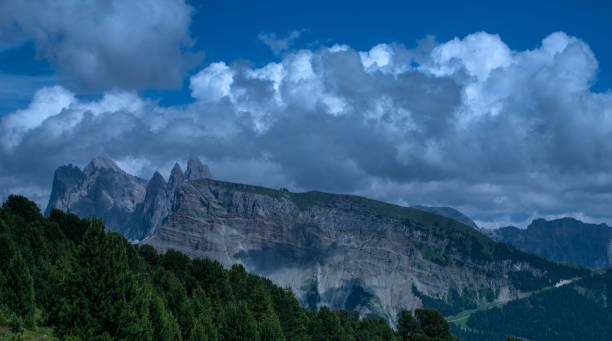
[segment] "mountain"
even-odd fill
[[[562,262],[596,268],[603,268],[612,267],[612,227],[605,224],[588,224],[572,218],[564,218],[549,221],[542,219],[535,219],[525,230],[510,226],[497,229],[486,230],[486,233],[496,240],[510,244],[519,249],[546,258]]]
[[[506,301],[524,296],[529,292],[551,286],[562,280],[588,275],[588,270],[547,261],[494,241],[477,230],[455,220],[418,209],[398,206],[356,196],[315,192],[295,193],[198,177],[210,173],[181,170],[177,164],[167,182],[157,173],[148,182],[129,176],[117,168],[107,172],[112,179],[101,178],[96,172],[74,172],[76,179],[66,180],[65,172],[56,172],[54,191],[49,207],[76,213],[82,212],[110,218],[109,228],[164,252],[174,248],[192,257],[204,257],[217,260],[226,267],[240,263],[250,272],[270,278],[277,285],[291,288],[303,304],[312,309],[325,305],[335,309],[357,310],[363,315],[377,315],[393,321],[401,309],[412,309],[423,306],[436,308],[448,316],[490,302]],[[118,206],[100,204],[88,198],[100,198],[107,204],[106,196],[95,193],[120,193],[114,201]],[[125,185],[121,190],[112,187],[116,182]],[[140,195],[126,195],[136,192]],[[70,203],[63,206],[56,203]]]
[[[75,215],[52,210],[47,218],[42,216],[36,204],[22,196],[11,195],[0,209],[0,331],[0,340],[77,340],[106,341],[111,340],[148,341],[283,341],[287,340],[310,341],[344,340],[367,341],[458,341],[449,331],[449,325],[439,313],[430,309],[418,309],[413,312],[403,311],[395,332],[384,319],[371,317],[361,318],[355,312],[333,311],[324,306],[316,312],[303,309],[290,291],[274,285],[270,280],[247,273],[239,264],[225,270],[219,262],[208,259],[192,259],[174,250],[160,255],[149,245],[133,245],[116,233],[106,233],[99,219],[82,220]]]
[[[456,333],[466,341],[504,341],[506,335],[514,335],[525,339],[537,341],[612,340],[612,269],[604,272],[595,273],[579,280],[535,293],[528,297],[499,306],[474,312],[467,320],[465,324],[466,329],[455,328]]]
[[[209,168],[196,158],[189,158],[187,169],[184,174],[179,164],[175,164],[167,184],[159,172],[155,172],[149,181],[136,177],[125,172],[113,161],[104,157],[96,157],[83,170],[73,165],[59,167],[55,172],[50,199],[44,214],[48,215],[52,209],[57,209],[83,217],[90,217],[95,216],[103,219],[106,225],[111,231],[118,232],[132,240],[138,240],[154,234],[170,211],[173,200],[173,195],[182,182],[204,178],[212,178]]]
[[[473,220],[465,215],[461,212],[453,208],[449,207],[438,207],[418,205],[415,205],[410,207],[417,209],[430,212],[456,220],[466,225],[477,229],[478,227]]]

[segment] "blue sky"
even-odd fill
[[[229,0],[225,1],[206,1],[194,3],[197,9],[193,29],[198,33],[198,45],[207,51],[209,61],[244,59],[261,62],[270,58],[270,51],[257,40],[257,32],[275,32],[281,35],[297,29],[308,29],[300,43],[305,44],[317,41],[324,43],[343,43],[359,49],[365,49],[382,42],[398,42],[409,46],[428,35],[433,35],[440,41],[446,41],[455,37],[462,37],[474,32],[483,31],[500,35],[512,48],[520,50],[536,47],[544,36],[556,31],[563,31],[587,41],[598,57],[603,60],[609,60],[612,55],[612,47],[609,43],[611,29],[612,4],[608,1],[477,1],[366,1],[362,0],[348,1],[265,1],[255,2]],[[609,88],[612,72],[602,71]]]
[[[97,155],[109,156],[130,172],[147,179],[156,169],[166,175],[174,163],[195,154],[208,163],[219,179],[301,191],[312,190],[357,194],[405,205],[419,204],[456,207],[486,226],[527,225],[532,218],[570,216],[593,222],[611,222],[612,188],[612,45],[611,5],[604,1],[462,1],[415,2],[407,1],[215,1],[159,0],[132,1],[110,0],[67,0],[57,3],[50,0],[4,0],[0,4],[0,199],[11,193],[23,193],[45,206],[54,169],[68,162],[82,166]]]
[[[278,58],[257,36],[262,32],[276,33],[281,38],[296,30],[304,31],[293,47],[298,48],[341,43],[363,51],[377,44],[394,42],[414,47],[418,41],[429,35],[443,41],[481,31],[500,35],[510,48],[518,50],[533,49],[540,43],[541,39],[552,32],[562,31],[585,40],[600,61],[598,77],[593,86],[593,91],[604,91],[612,88],[612,61],[612,45],[610,41],[612,26],[609,22],[612,17],[612,3],[608,1],[589,0],[585,1],[513,1],[509,2],[487,1],[363,1],[268,1],[213,0],[189,2],[195,9],[191,26],[195,50],[204,51],[205,55],[201,65],[217,61],[230,61],[244,60],[259,66]],[[54,69],[45,59],[37,58],[34,43],[27,41],[16,45],[0,44],[0,73],[34,76],[18,84],[21,96],[17,98],[11,93],[0,98],[0,116],[28,104],[31,94],[42,84],[52,84],[58,81]],[[145,97],[158,99],[165,106],[192,102],[186,77],[181,88],[172,90],[141,89]],[[75,88],[76,92],[86,97],[99,96],[101,92]]]

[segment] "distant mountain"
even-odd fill
[[[209,170],[196,159],[191,160],[185,173],[176,164],[167,182],[158,172],[148,181],[128,175],[107,159],[96,159],[82,171],[70,167],[57,169],[49,209],[57,208],[84,216],[94,215],[103,218],[111,229],[143,244],[148,244],[160,251],[177,249],[192,257],[205,257],[217,260],[227,267],[240,263],[250,272],[268,277],[279,286],[291,288],[304,305],[313,309],[325,305],[336,309],[357,310],[363,315],[374,314],[393,321],[401,309],[412,309],[423,306],[435,308],[449,315],[490,302],[506,301],[524,296],[528,292],[551,286],[562,280],[587,275],[589,270],[559,264],[519,251],[505,244],[497,243],[477,230],[453,219],[421,210],[393,205],[356,196],[314,192],[296,193],[211,179]]]
[[[422,210],[437,214],[443,216],[456,220],[466,225],[474,228],[478,228],[478,227],[473,220],[465,215],[461,212],[453,208],[449,207],[436,207],[419,205],[415,205],[410,207]]]
[[[548,259],[595,268],[601,268],[612,267],[612,227],[605,224],[588,224],[572,218],[564,218],[550,221],[542,219],[535,219],[525,230],[510,226],[486,231],[488,235],[499,241],[508,243],[519,249]]]

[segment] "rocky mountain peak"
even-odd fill
[[[567,217],[559,219],[547,220],[541,218],[533,220],[527,228],[521,229],[514,227],[505,227],[483,231],[496,240],[510,244],[519,249],[548,259],[595,268],[604,268],[612,266],[612,227],[605,224],[589,224],[573,218]]]
[[[62,166],[57,169],[54,174],[52,189],[49,204],[45,211],[46,215],[50,214],[51,209],[56,208],[66,210],[67,206],[66,200],[69,196],[70,192],[84,180],[85,176],[79,167],[70,164],[68,165]],[[53,208],[51,204],[52,202],[56,204]]]
[[[123,173],[123,170],[112,160],[103,156],[99,156],[95,158],[85,167],[84,172],[89,174],[93,173],[98,170],[111,170],[115,172],[119,172]]]
[[[165,185],[166,183],[166,182],[162,175],[157,171],[155,171],[152,177],[149,181],[149,184],[161,184]]]
[[[47,215],[53,209],[58,209],[85,217],[95,216],[102,218],[109,229],[123,234],[129,239],[140,240],[156,232],[169,212],[175,197],[175,193],[180,190],[181,184],[187,181],[212,177],[209,168],[196,157],[190,158],[187,163],[187,169],[185,173],[177,162],[175,163],[167,182],[159,172],[155,172],[148,181],[123,171],[114,161],[106,157],[98,156],[89,162],[82,171],[79,167],[71,165],[59,167],[55,173],[52,192],[47,209]]]
[[[147,196],[150,191],[156,191],[165,190],[167,185],[166,181],[165,180],[161,174],[157,171],[153,174],[153,175],[151,179],[149,181],[147,185]]]
[[[212,179],[213,177],[207,165],[202,163],[199,158],[193,156],[189,158],[187,166],[187,170],[184,177],[188,180],[205,179]]]
[[[168,187],[172,189],[175,189],[184,181],[185,177],[184,173],[183,173],[182,169],[178,163],[176,163],[171,171],[171,173],[168,182]]]

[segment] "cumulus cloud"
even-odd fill
[[[478,33],[439,44],[429,38],[412,50],[398,44],[379,44],[364,52],[342,45],[287,52],[280,61],[257,68],[243,64],[211,63],[189,79],[194,103],[178,107],[161,107],[130,92],[110,92],[98,101],[84,101],[61,87],[41,88],[27,108],[12,113],[0,120],[0,187],[4,192],[19,191],[37,196],[44,203],[55,167],[70,162],[82,165],[98,153],[110,156],[146,178],[156,169],[169,170],[173,162],[192,154],[201,156],[221,179],[299,190],[315,189],[335,192],[354,193],[403,204],[449,205],[461,209],[484,225],[525,221],[533,217],[569,214],[595,221],[612,221],[609,206],[612,199],[612,144],[612,92],[595,93],[590,90],[599,66],[587,43],[563,33],[552,33],[534,50],[514,51],[498,35]]]
[[[189,51],[193,43],[189,31],[193,9],[183,0],[122,1],[86,0],[66,0],[61,2],[45,0],[24,1],[18,0],[0,1],[0,37],[14,41],[34,40],[38,56],[52,62],[60,73],[73,83],[96,88],[118,87],[129,88],[173,87],[181,84],[186,70],[196,65],[201,58],[201,54]]]
[[[284,51],[288,50],[297,39],[304,33],[304,30],[293,30],[284,38],[280,38],[274,33],[269,33],[263,32],[258,35],[258,39],[262,41],[266,45],[277,55]]]

